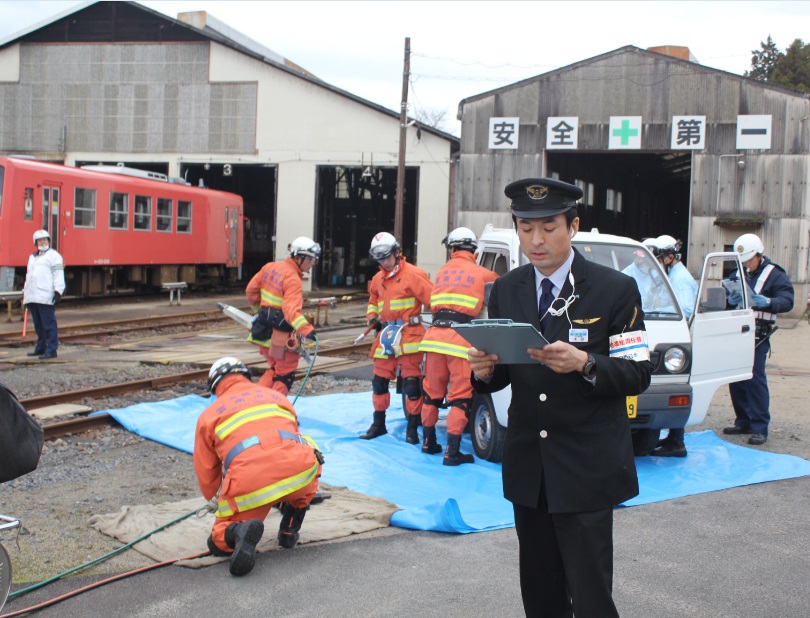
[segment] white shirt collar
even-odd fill
[[[572,247],[569,256],[563,264],[548,277],[539,272],[535,266],[535,276],[536,290],[538,301],[541,293],[541,284],[543,280],[547,278],[551,280],[553,285],[552,292],[556,297],[560,292],[571,269],[572,262],[574,257],[574,251]]]

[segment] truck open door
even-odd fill
[[[750,298],[744,298],[742,306],[728,306],[726,291],[721,281],[735,271],[743,273],[743,268],[736,253],[710,253],[705,257],[699,288],[696,305],[690,326],[692,343],[692,364],[690,384],[693,390],[692,414],[686,424],[691,425],[702,422],[712,397],[719,387],[729,383],[751,378],[754,357],[755,331],[754,314],[750,306]],[[696,417],[695,410],[700,417]]]

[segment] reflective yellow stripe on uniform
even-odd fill
[[[317,461],[312,467],[296,475],[286,478],[248,494],[232,498],[237,506],[237,511],[242,512],[275,502],[286,496],[307,486],[317,475],[319,465]],[[216,517],[228,517],[234,513],[227,501],[219,501]]]
[[[223,439],[228,436],[231,432],[245,424],[257,420],[273,417],[282,417],[297,422],[296,416],[290,412],[280,407],[276,404],[261,404],[241,411],[217,426],[215,432],[219,439]]]
[[[398,299],[391,300],[389,305],[391,310],[394,311],[409,309],[414,307],[415,303],[415,297],[406,298]]]
[[[479,301],[477,297],[466,295],[450,293],[443,293],[441,294],[435,294],[431,296],[431,307],[441,304],[441,305],[450,304],[472,309],[475,309]]]
[[[413,354],[420,353],[420,342],[413,342],[409,343],[405,343],[401,344],[401,353],[396,355],[396,357],[406,354]],[[390,355],[385,354],[384,348],[380,347],[375,348],[375,349],[373,358],[386,359],[390,358]]]
[[[269,291],[265,289],[261,289],[261,296],[262,302],[274,308],[280,309],[282,306],[283,297],[279,296],[273,294]]]
[[[382,311],[383,306],[383,302],[376,303],[378,304],[370,303],[368,304],[366,314],[374,313],[379,315]]]
[[[431,352],[467,359],[468,355],[469,346],[462,346],[444,342],[423,340],[419,347],[419,351],[424,352]]]
[[[294,329],[299,330],[303,325],[307,323],[306,319],[303,315],[299,315],[298,317],[293,320],[292,325]]]

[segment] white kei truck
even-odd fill
[[[686,318],[676,299],[668,278],[658,262],[643,244],[628,238],[594,232],[578,232],[571,243],[587,259],[633,276],[639,285],[652,363],[654,368],[650,387],[641,396],[627,396],[627,410],[632,428],[634,451],[637,456],[647,456],[656,446],[661,429],[677,428],[698,424],[704,419],[715,391],[722,385],[751,378],[755,343],[754,313],[746,290],[743,307],[728,307],[723,280],[736,269],[743,273],[737,254],[730,252],[710,253],[705,257],[696,303],[690,319]],[[468,425],[475,452],[481,458],[495,462],[502,460],[512,390],[508,387],[490,395],[476,395],[471,406]],[[496,228],[489,224],[482,233],[478,245],[478,263],[500,275],[529,262],[520,250],[517,234],[513,228]]]

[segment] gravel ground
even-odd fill
[[[19,518],[24,526],[18,538],[19,550],[15,541],[16,532],[0,533],[0,537],[12,557],[14,590],[57,575],[117,549],[120,543],[95,531],[87,524],[92,515],[116,512],[124,505],[153,504],[200,496],[190,455],[140,437],[116,425],[47,441],[37,471],[0,486],[0,512]],[[194,370],[193,366],[124,364],[114,367],[66,363],[56,372],[42,364],[0,371],[0,379],[21,399],[52,393],[141,379]],[[80,402],[94,410],[116,409],[147,401],[157,401],[206,392],[204,383],[188,383],[157,390]],[[337,380],[329,376],[312,376],[302,394],[367,391],[371,388],[367,381]],[[153,562],[136,551],[127,551],[81,572],[85,574],[121,573]]]

